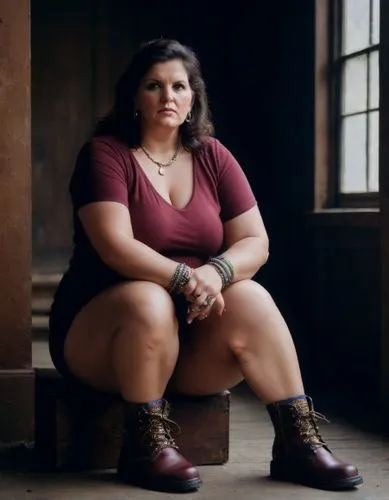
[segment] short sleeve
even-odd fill
[[[254,207],[258,203],[247,178],[241,166],[231,152],[219,141],[215,139],[214,146],[219,167],[218,176],[218,195],[221,208],[221,219],[224,223]]]
[[[128,170],[124,159],[120,152],[119,148],[113,142],[108,139],[104,139],[96,138],[85,144],[79,152],[69,188],[70,193],[75,211],[89,203],[103,201],[112,201],[120,203],[128,207]]]

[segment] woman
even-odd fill
[[[190,395],[214,394],[235,385],[245,378],[256,395],[266,404],[275,429],[271,475],[275,478],[327,489],[348,489],[363,482],[356,468],[335,458],[318,433],[312,402],[305,394],[293,341],[284,320],[269,294],[251,279],[268,258],[268,237],[253,193],[241,168],[233,156],[213,135],[204,84],[196,54],[176,41],[160,39],[143,45],[118,82],[113,110],[97,127],[93,138],[81,149],[70,185],[74,211],[74,254],[57,292],[52,308],[50,346],[53,362],[63,375],[98,389],[119,392],[125,402],[125,437],[117,471],[123,480],[155,490],[185,491],[198,488],[201,484],[198,470],[180,454],[171,435],[168,417],[168,402],[163,399],[167,389]]]

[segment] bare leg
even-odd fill
[[[169,294],[161,286],[151,283],[138,281],[115,286],[92,300],[77,316],[66,338],[65,355],[69,367],[73,374],[85,382],[100,389],[119,391],[127,403],[125,407],[125,435],[118,465],[118,474],[121,479],[151,489],[173,491],[186,491],[197,489],[201,484],[198,470],[179,453],[170,433],[167,402],[162,399],[177,361],[179,347],[177,322],[173,302]]]
[[[275,479],[291,481],[323,489],[349,489],[364,482],[356,467],[340,460],[333,455],[318,433],[317,417],[313,410],[311,400],[305,397],[296,351],[288,328],[270,295],[259,285],[251,281],[242,281],[231,286],[224,294],[227,312],[221,317],[212,314],[207,320],[197,322],[191,333],[186,350],[179,357],[179,362],[171,383],[177,391],[192,394],[210,394],[232,386],[244,376],[256,395],[265,402],[275,429],[275,437],[272,454],[271,475]]]
[[[102,389],[120,392],[125,400],[135,402],[145,402],[161,398],[175,366],[179,348],[177,323],[173,303],[168,293],[160,286],[147,282],[131,282],[115,286],[96,297],[78,314],[66,338],[65,357],[71,372],[85,382]]]
[[[177,390],[187,393],[213,393],[234,385],[244,378],[260,399],[267,403],[303,394],[304,390],[295,348],[288,328],[273,300],[266,290],[255,282],[247,280],[234,284],[225,291],[226,312],[220,317],[212,314],[205,320],[195,322],[186,348],[180,357],[174,380]]]

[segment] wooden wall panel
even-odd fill
[[[93,67],[92,50],[93,35],[92,24],[92,1],[61,0],[54,2],[47,0],[33,0],[32,5],[32,154],[33,217],[33,265],[53,266],[67,258],[71,242],[71,229],[70,208],[68,196],[68,182],[74,163],[76,153],[89,131],[93,118],[94,94],[92,86]]]
[[[312,357],[311,373],[318,387],[335,392],[334,396],[344,395],[346,399],[356,396],[363,401],[379,402],[381,304],[380,289],[380,236],[378,227],[320,227],[313,230],[313,273],[311,277],[312,293],[309,305],[312,309],[310,313],[312,322],[311,336],[307,337]]]

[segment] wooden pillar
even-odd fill
[[[0,336],[0,442],[8,442],[26,439],[32,436],[33,426],[33,406],[34,380],[31,365],[30,311],[31,303],[30,283],[31,279],[31,224],[30,143],[30,47],[29,0],[0,0],[0,185]]]
[[[389,135],[389,0],[381,0],[380,29],[380,152],[380,212],[381,228],[382,284],[381,302],[382,306],[382,372],[382,393],[383,405],[389,418],[389,143],[388,139]]]

